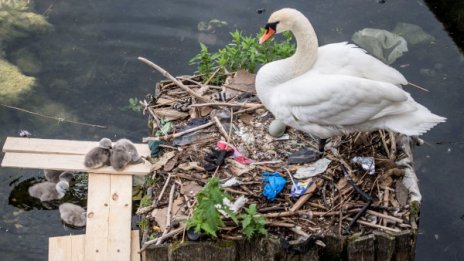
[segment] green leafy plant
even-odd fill
[[[228,71],[236,71],[240,69],[245,69],[254,74],[258,65],[267,63],[271,61],[288,57],[295,52],[296,47],[292,40],[292,33],[283,33],[285,40],[279,43],[275,42],[273,37],[263,44],[259,44],[258,40],[264,31],[262,31],[255,36],[247,36],[237,30],[231,33],[232,41],[223,48],[214,53],[210,53],[207,46],[200,42],[200,52],[190,60],[189,64],[197,65],[198,73],[202,75],[205,81],[210,78],[213,73],[218,70],[215,75],[211,80],[211,84],[221,84],[225,78],[224,74]]]
[[[265,227],[266,219],[265,217],[258,215],[257,216],[257,211],[256,204],[253,204],[248,207],[250,208],[245,208],[246,213],[244,214],[238,215],[241,220],[242,227],[243,233],[248,240],[258,233],[262,235],[266,235],[267,231]]]
[[[187,228],[193,228],[198,234],[202,231],[215,238],[217,237],[217,231],[224,226],[219,210],[221,210],[228,214],[231,219],[238,223],[237,217],[235,213],[231,211],[229,207],[223,204],[223,199],[231,196],[224,192],[219,183],[219,178],[211,178],[205,186],[202,191],[197,194],[197,203],[195,207],[191,218],[187,222]]]
[[[121,108],[125,111],[130,110],[136,112],[140,112],[142,111],[142,107],[139,103],[139,102],[138,98],[135,97],[129,98],[128,102],[129,104]]]
[[[164,118],[161,118],[160,121],[160,125],[161,125],[159,130],[155,133],[155,136],[160,137],[158,136],[166,135],[172,128],[172,123],[168,121]]]
[[[147,207],[152,205],[152,200],[148,195],[144,195],[146,196],[143,196],[140,202],[140,208]]]

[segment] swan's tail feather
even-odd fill
[[[424,134],[438,124],[446,121],[446,118],[434,114],[427,110],[427,111],[420,110],[416,112],[411,114],[405,114],[404,117],[397,118],[394,120],[386,122],[386,127],[400,133],[410,136],[416,136]]]

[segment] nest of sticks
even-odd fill
[[[310,167],[312,163],[290,164],[288,160],[291,154],[306,148],[317,148],[317,140],[298,130],[287,128],[284,137],[276,138],[269,135],[268,127],[273,117],[259,102],[254,91],[254,76],[242,71],[230,75],[223,86],[213,86],[203,82],[202,76],[183,76],[175,78],[161,68],[144,59],[139,58],[170,79],[156,83],[156,91],[142,103],[148,116],[151,135],[144,140],[164,141],[157,156],[152,159],[155,183],[151,185],[145,185],[147,196],[152,199],[152,205],[139,208],[137,213],[150,222],[145,228],[143,240],[144,247],[154,243],[159,244],[185,238],[185,221],[191,216],[195,203],[195,195],[213,175],[223,182],[235,177],[240,183],[223,189],[234,198],[244,196],[248,199],[247,205],[256,204],[259,213],[267,218],[266,225],[268,233],[290,241],[316,234],[321,235],[329,233],[341,236],[354,233],[370,233],[374,230],[393,233],[417,228],[416,221],[421,197],[414,172],[411,148],[415,146],[409,137],[382,130],[369,133],[357,133],[331,139],[321,157],[331,161],[323,173],[313,177],[313,182],[300,197],[291,197],[290,190],[295,180],[292,176],[301,168]],[[219,139],[235,148],[253,163],[242,164],[232,157],[227,157],[223,163],[210,172],[204,169],[207,156],[215,148]],[[263,172],[278,172],[287,179],[286,185],[272,202],[263,197]],[[218,232],[218,237],[224,239],[243,239],[242,228],[224,217],[226,226]],[[353,157],[372,157],[375,163],[375,173],[370,173],[360,165],[352,162]],[[168,121],[171,128],[165,128]]]

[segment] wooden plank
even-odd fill
[[[49,238],[49,261],[85,261],[85,239],[86,235],[83,234],[81,235],[64,236],[58,237],[53,237]],[[131,235],[131,261],[140,261],[140,256],[138,253],[140,247],[139,230],[132,230]],[[64,259],[68,257],[71,259]]]
[[[82,141],[70,140],[48,139],[29,138],[13,137],[7,137],[7,138],[3,147],[3,152],[16,152],[39,153],[65,154],[76,155],[84,155],[90,150],[98,145],[98,141]],[[139,154],[144,157],[150,155],[150,151],[147,144],[134,143],[135,147],[136,147]]]
[[[51,261],[56,261],[71,260],[72,250],[72,242],[70,236],[65,236],[67,237],[53,237],[49,238],[49,255],[48,260]]]
[[[131,239],[132,195],[132,175],[111,175],[111,183],[109,207],[108,234],[108,260],[121,261],[125,261],[130,260],[131,252]]]
[[[71,249],[72,251],[71,255],[72,261],[85,261],[85,235],[83,234],[81,235],[75,235],[70,237],[72,241],[72,245]]]
[[[108,235],[109,205],[111,198],[110,199],[111,187],[111,175],[105,174],[101,174],[89,173],[88,188],[87,215],[86,235],[85,242],[85,261],[100,261],[109,260],[107,255]]]
[[[64,260],[69,261],[84,261],[84,243],[85,235],[72,235],[68,236],[54,237],[49,238],[49,261],[53,261],[57,260],[62,261]]]
[[[131,261],[139,261],[141,260],[141,256],[138,252],[140,249],[140,239],[139,230],[132,230],[131,237]]]
[[[104,174],[122,174],[143,175],[150,174],[151,164],[145,160],[144,163],[127,166],[123,171],[117,171],[109,166],[100,168],[96,170],[87,169],[84,165],[84,156],[82,155],[47,154],[25,153],[8,152],[4,156],[1,166],[6,167],[32,168],[35,169],[51,169],[73,171],[80,171],[84,172],[97,171]]]

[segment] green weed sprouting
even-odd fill
[[[225,193],[219,184],[219,178],[211,178],[205,186],[202,191],[197,194],[197,203],[195,207],[191,218],[187,222],[187,228],[193,228],[197,233],[204,232],[216,239],[217,235],[217,231],[224,226],[219,210],[221,210],[228,214],[231,219],[238,223],[237,218],[235,213],[231,211],[229,207],[223,204],[223,198],[232,198],[226,193]]]
[[[265,227],[266,220],[267,219],[263,216],[258,215],[257,211],[256,204],[252,204],[247,208],[245,208],[246,214],[241,214],[240,213],[239,218],[241,221],[242,227],[242,231],[246,238],[249,240],[257,233],[261,234],[262,235],[266,235],[267,231]]]
[[[221,84],[225,79],[225,72],[233,72],[241,69],[245,69],[252,73],[255,73],[257,66],[263,64],[276,60],[288,57],[295,52],[296,46],[293,42],[291,32],[284,33],[285,40],[279,43],[275,42],[273,37],[263,44],[258,44],[258,39],[264,32],[263,30],[255,36],[246,36],[241,32],[237,30],[231,33],[232,41],[223,48],[214,53],[210,53],[207,46],[200,42],[200,52],[188,62],[192,65],[197,65],[197,72],[202,75],[205,82],[217,70],[219,70],[210,82],[213,84]]]

